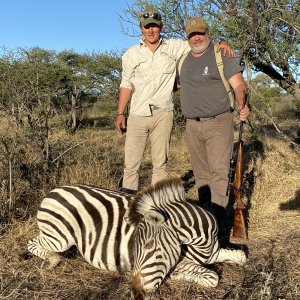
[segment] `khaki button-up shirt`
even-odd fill
[[[130,114],[137,116],[151,116],[151,106],[154,106],[162,108],[167,111],[172,111],[174,106],[172,101],[173,95],[173,88],[176,75],[176,62],[186,52],[191,51],[187,41],[175,39],[167,40],[161,37],[159,45],[154,53],[148,48],[142,40],[136,45],[127,50],[122,57],[122,79],[120,87],[131,89],[133,84],[135,90],[132,96],[130,106]]]

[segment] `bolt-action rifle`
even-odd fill
[[[234,169],[234,161],[232,158],[230,162],[229,180],[227,191],[227,195],[231,188],[233,188],[235,204],[234,205],[234,219],[232,235],[230,240],[232,243],[245,244],[248,242],[248,233],[246,223],[246,206],[242,199],[243,170],[243,143],[242,137],[244,120],[240,122],[238,145],[237,152],[236,164]],[[243,106],[247,105],[249,108],[249,99],[250,95],[247,89],[244,91]],[[234,176],[234,183],[233,181]]]

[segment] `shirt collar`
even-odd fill
[[[161,36],[160,37],[158,47],[156,49],[162,44],[164,44],[166,41],[166,39]],[[145,40],[143,36],[140,40],[139,45],[141,46],[145,46],[147,47],[144,40]]]

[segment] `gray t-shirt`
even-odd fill
[[[190,52],[185,59],[182,65],[180,75],[180,98],[183,115],[187,118],[192,119],[199,117],[212,117],[230,110],[230,101],[222,80],[216,63],[213,43],[211,43],[205,53],[199,57],[194,57]],[[222,55],[225,79],[229,80],[234,75],[242,71],[241,67],[236,60]]]

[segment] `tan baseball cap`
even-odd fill
[[[191,33],[196,32],[204,33],[208,28],[208,27],[203,18],[199,17],[195,17],[188,20],[185,26],[185,30],[187,34],[188,37]]]
[[[140,22],[142,26],[145,26],[149,24],[155,24],[160,25],[162,24],[161,17],[160,13],[158,11],[152,10],[153,11],[148,11],[141,14],[140,18]]]

